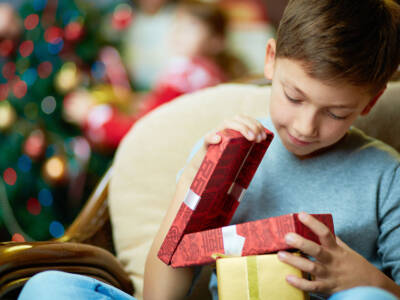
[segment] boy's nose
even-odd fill
[[[293,128],[296,134],[297,134],[297,138],[305,138],[307,142],[308,141],[307,139],[313,138],[317,136],[317,117],[316,113],[311,110],[307,110],[300,112],[297,114],[293,123]]]

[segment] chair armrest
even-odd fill
[[[133,286],[131,280],[118,261],[112,254],[105,250],[95,246],[77,243],[64,243],[54,241],[50,242],[28,242],[18,243],[12,242],[0,243],[0,298],[2,299],[4,295],[15,293],[15,290],[19,290],[29,278],[39,272],[47,270],[58,270],[85,275],[95,278],[118,288],[129,294],[133,295]]]
[[[107,196],[108,192],[108,187],[112,173],[112,167],[110,167],[99,182],[79,214],[68,228],[63,236],[53,240],[59,242],[69,242],[89,244],[100,247],[109,251],[115,255],[115,250],[113,246],[112,233],[111,225],[109,216]]]

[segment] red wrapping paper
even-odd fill
[[[284,236],[290,232],[294,232],[312,241],[319,243],[318,237],[300,222],[297,214],[286,215],[233,225],[187,234],[183,237],[173,256],[171,263],[172,267],[181,267],[208,264],[214,262],[212,255],[216,253],[222,254],[243,256],[264,254],[284,250],[291,249],[284,241]],[[331,214],[314,214],[313,216],[322,222],[334,233],[333,220]]]
[[[192,233],[220,227],[228,225],[240,201],[244,191],[247,189],[254,174],[273,138],[273,133],[265,129],[267,135],[267,139],[260,143],[250,142],[237,131],[227,129],[218,133],[222,139],[218,145],[210,145],[201,165],[191,185],[190,189],[175,218],[158,253],[158,257],[167,264],[170,264],[173,256],[183,236]]]

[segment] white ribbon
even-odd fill
[[[194,211],[196,208],[200,200],[200,196],[198,195],[190,189],[189,190],[186,195],[184,201],[185,204]]]
[[[245,241],[245,237],[238,235],[236,229],[236,225],[231,225],[229,226],[222,227],[223,242],[224,248],[224,254],[229,255],[234,255],[241,256]]]

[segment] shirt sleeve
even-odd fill
[[[378,209],[378,216],[380,232],[378,239],[378,254],[381,258],[383,271],[393,279],[396,283],[400,285],[400,216],[400,164],[393,168],[394,169],[389,170],[383,175],[382,179],[380,195],[380,201]]]

